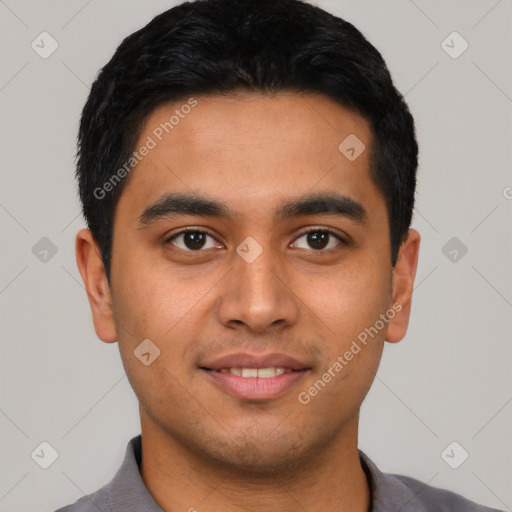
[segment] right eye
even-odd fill
[[[181,250],[188,251],[197,251],[219,247],[220,244],[208,232],[197,230],[188,229],[174,234],[165,240],[165,244],[170,243]]]

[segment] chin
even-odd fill
[[[282,479],[284,474],[291,474],[315,461],[324,447],[330,444],[329,439],[316,437],[306,438],[303,433],[293,432],[261,431],[257,432],[256,429],[247,429],[232,436],[226,435],[204,439],[200,447],[197,443],[195,448],[202,458],[207,458],[211,464],[217,467],[223,467],[229,471],[233,471],[238,478],[246,477],[252,479],[259,477],[266,478],[279,475]]]
[[[253,479],[258,476],[265,477],[279,475],[295,470],[299,467],[305,458],[302,454],[307,451],[301,446],[295,446],[289,443],[276,446],[269,444],[264,446],[260,443],[256,443],[249,441],[242,445],[238,445],[229,447],[225,447],[222,451],[217,449],[211,454],[214,461],[217,466],[221,465],[230,470],[234,470],[239,477],[247,476]]]

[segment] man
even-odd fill
[[[385,340],[395,344],[406,335],[421,237],[411,226],[418,152],[413,120],[378,51],[350,24],[300,0],[206,0],[182,4],[159,16],[125,40],[95,81],[82,116],[78,144],[78,178],[83,209],[89,228],[77,233],[77,263],[86,288],[98,337],[106,343],[118,342],[124,367],[139,401],[142,433],[129,443],[122,467],[108,486],[60,511],[308,511],[490,511],[453,493],[428,486],[410,478],[383,474],[357,447],[359,409],[377,371]]]

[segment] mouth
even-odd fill
[[[270,354],[263,356],[256,356],[248,354],[232,354],[202,365],[198,369],[221,391],[241,400],[249,400],[258,401],[274,399],[282,395],[298,384],[312,368],[291,357],[281,354]]]
[[[213,371],[217,371],[221,373],[229,373],[244,378],[272,378],[281,375],[285,373],[289,373],[293,371],[301,371],[299,370],[293,370],[289,368],[277,367],[268,367],[266,368],[222,368],[218,370],[211,370]]]

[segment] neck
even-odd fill
[[[366,477],[360,463],[357,448],[358,416],[326,447],[320,450],[306,464],[278,473],[247,473],[208,459],[181,445],[145,417],[141,416],[143,461],[141,467],[141,473],[144,483],[155,500],[164,511],[214,512],[221,510],[225,512],[240,512],[250,510],[256,512],[295,512],[300,509],[315,512],[330,510],[353,512],[367,512],[370,507],[370,493]]]

